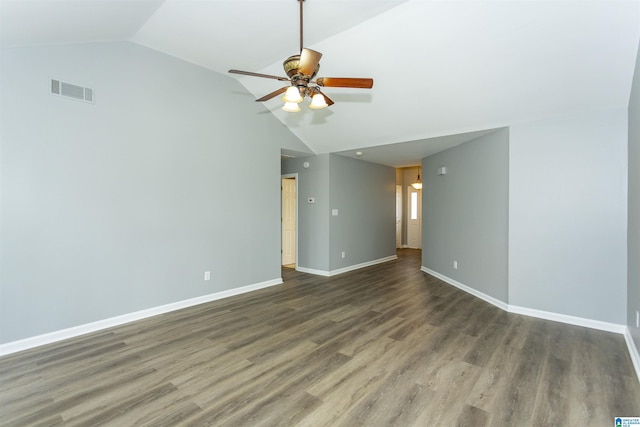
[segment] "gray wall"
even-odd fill
[[[640,309],[640,48],[639,46],[628,113],[628,219],[627,242],[628,247],[627,260],[628,283],[627,296],[627,323],[635,344],[636,348],[640,350],[640,330],[636,326],[636,311]]]
[[[330,155],[330,209],[338,209],[338,216],[330,216],[330,271],[395,255],[395,168],[337,155]],[[343,250],[346,254],[346,259],[340,258]]]
[[[298,173],[298,267],[327,272],[395,255],[395,170],[392,168],[332,154],[325,154],[315,156],[282,160],[282,174]],[[315,197],[316,204],[307,203],[307,197]],[[332,209],[338,209],[338,216],[331,216]],[[341,258],[341,251],[346,251],[346,259]],[[309,168],[303,168],[304,161],[310,163]]]
[[[127,42],[2,50],[1,134],[0,339],[3,343],[211,293],[280,278],[280,147],[304,152],[309,150],[233,79]],[[95,105],[49,95],[50,77],[94,88]],[[203,281],[203,272],[212,271],[211,281]]]
[[[508,302],[508,168],[509,134],[507,129],[502,129],[477,139],[423,159],[423,199],[422,264],[428,268],[504,302]],[[447,175],[437,176],[437,169],[443,166],[447,168]],[[458,261],[458,270],[453,267],[453,260]]]
[[[282,174],[298,173],[298,221],[297,225],[298,239],[298,252],[297,267],[326,271],[330,270],[329,255],[330,220],[329,215],[330,210],[329,189],[329,154],[300,158],[282,160]],[[306,203],[309,197],[315,197],[315,204]],[[309,162],[309,168],[302,167],[304,162]]]
[[[599,111],[510,126],[509,232],[509,301],[512,305],[619,324],[626,324],[627,252],[627,109]]]

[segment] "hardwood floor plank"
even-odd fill
[[[171,405],[173,406],[179,406],[175,408],[169,407],[165,407],[153,412],[152,417],[145,418],[141,418],[135,422],[141,426],[150,427],[173,427],[181,424],[186,420],[194,416],[203,410],[193,402],[189,402],[181,405]]]
[[[132,422],[127,420],[135,417],[134,410],[148,405],[152,405],[157,401],[167,395],[178,390],[174,385],[168,383],[159,386],[129,394],[126,398],[118,399],[117,403],[112,403],[99,409],[95,410],[90,413],[84,412],[77,412],[64,417],[66,422],[73,425],[95,426],[103,424],[120,425],[126,425]]]
[[[458,427],[482,427],[489,426],[490,416],[488,413],[480,409],[470,405],[465,405],[455,425]]]
[[[474,365],[483,367],[487,365],[493,356],[495,351],[500,348],[504,338],[504,336],[508,328],[508,324],[494,323],[489,323],[495,325],[491,329],[486,329],[482,332],[478,332],[477,338],[474,344],[464,356],[463,360]],[[486,325],[487,323],[477,322]]]
[[[426,404],[432,397],[434,393],[423,386],[411,382],[405,383],[407,378],[392,376],[378,387],[377,392],[370,394],[349,411],[336,425],[345,427],[377,425],[381,426],[396,425],[413,425]],[[399,385],[400,380],[403,384]]]
[[[513,379],[513,371],[516,365],[516,361],[521,357],[521,350],[508,346],[499,346],[487,364],[482,370],[478,379],[467,396],[466,403],[473,406],[490,413],[493,409],[499,405],[499,400],[502,396],[502,392]]]

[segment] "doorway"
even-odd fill
[[[407,247],[415,249],[421,249],[421,223],[422,225],[421,217],[422,203],[421,190],[416,189],[412,186],[408,186],[408,209],[409,211],[407,217]]]
[[[295,268],[297,261],[297,174],[281,175],[281,265],[290,268]]]

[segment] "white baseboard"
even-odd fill
[[[272,286],[278,285],[283,283],[282,278],[278,278],[267,281],[231,289],[155,307],[73,327],[24,339],[3,344],[0,344],[0,356],[6,355],[17,352],[98,331],[134,321],[177,310],[249,292]]]
[[[411,246],[404,244],[406,245],[401,245],[400,249],[415,249],[420,250],[423,248],[419,247],[415,247]]]
[[[329,277],[345,273],[351,271],[398,259],[396,254],[392,256],[386,257],[362,263],[345,267],[338,269],[329,271],[319,270],[298,266],[297,265],[296,270],[301,272],[328,277]]]
[[[308,268],[297,265],[296,266],[296,271],[297,271],[310,274],[318,275],[327,277],[331,275],[329,271],[313,269],[312,268]]]
[[[546,311],[511,305],[458,282],[448,277],[422,266],[421,270],[481,299],[509,312],[558,322],[616,333],[624,334],[626,329],[626,325],[605,322]]]
[[[639,382],[640,382],[640,356],[639,351],[635,344],[630,332],[629,327],[625,327],[624,335],[625,339],[632,362],[635,369],[636,375]]]
[[[425,272],[447,283],[481,299],[506,311],[509,311],[509,307],[508,304],[498,299],[483,293],[439,273],[427,268],[428,267],[421,266],[421,271]]]
[[[563,314],[528,308],[519,306],[509,305],[509,312],[543,319],[555,321],[563,323],[616,333],[620,334],[624,334],[626,327],[625,325],[606,322]]]
[[[374,260],[346,267],[330,271],[328,276],[333,276],[355,270],[367,267],[397,259],[397,255],[390,256]]]

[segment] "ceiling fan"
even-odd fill
[[[256,102],[264,102],[284,93],[283,99],[285,103],[282,109],[288,112],[295,112],[300,111],[298,104],[307,96],[312,99],[309,108],[316,109],[325,108],[335,103],[321,91],[320,87],[359,88],[370,89],[373,85],[373,78],[351,78],[321,77],[313,80],[317,74],[320,66],[319,62],[323,54],[303,47],[303,4],[304,0],[297,0],[300,6],[300,53],[289,57],[283,63],[284,70],[288,77],[283,77],[232,69],[228,73],[273,79],[290,83],[290,85],[283,87],[256,100]]]

